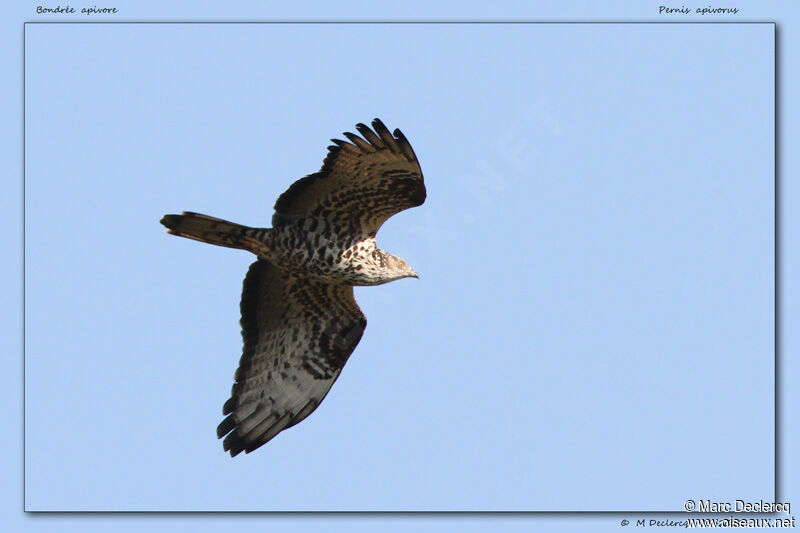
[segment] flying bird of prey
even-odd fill
[[[419,163],[407,139],[398,128],[392,134],[378,118],[372,122],[374,131],[362,123],[355,126],[362,137],[344,132],[350,142],[334,139],[320,171],[295,181],[277,200],[271,228],[252,228],[193,212],[164,216],[161,221],[171,234],[216,245],[247,250],[258,256],[244,279],[241,301],[241,323],[244,346],[230,399],[222,406],[225,417],[216,430],[219,438],[224,437],[223,448],[233,456],[259,448],[282,431],[302,421],[314,411],[326,395],[361,338],[367,323],[354,298],[353,286],[377,285],[418,275],[403,259],[377,248],[375,238],[380,226],[395,213],[425,203],[426,191]]]

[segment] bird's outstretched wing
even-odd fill
[[[233,457],[243,451],[251,452],[267,442],[281,431],[300,422],[316,409],[340,373],[346,361],[360,340],[366,326],[366,320],[355,301],[352,287],[293,277],[262,259],[251,265],[244,282],[241,303],[241,320],[244,348],[230,398],[223,407],[223,414],[228,415],[217,428],[218,437],[226,436],[222,445]]]
[[[272,222],[274,227],[305,218],[320,218],[338,223],[341,227],[373,235],[388,218],[403,210],[423,204],[427,195],[420,166],[410,144],[400,130],[396,129],[393,136],[379,118],[372,121],[374,131],[362,123],[355,126],[364,138],[351,133],[344,133],[350,142],[334,139],[320,171],[300,179],[278,198]]]

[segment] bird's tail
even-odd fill
[[[252,238],[254,232],[259,231],[252,228],[205,215],[191,212],[184,212],[180,215],[165,215],[160,222],[168,229],[168,233],[195,240],[220,246],[251,250],[254,243]]]

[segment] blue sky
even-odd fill
[[[28,25],[26,32],[26,506],[32,510],[677,510],[686,498],[769,500],[773,497],[773,205],[773,27],[769,25],[446,25]],[[253,225],[268,224],[273,200],[295,179],[318,168],[328,139],[376,116],[406,132],[422,164],[430,197],[423,207],[395,216],[378,234],[380,246],[407,259],[422,277],[355,292],[370,322],[366,334],[325,403],[307,420],[248,457],[227,458],[213,434],[240,352],[237,303],[248,254],[168,237],[156,222],[163,213],[190,209]]]

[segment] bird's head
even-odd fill
[[[408,277],[419,278],[417,273],[406,261],[399,257],[385,252],[384,258],[387,268],[393,275],[393,279],[399,279]]]

